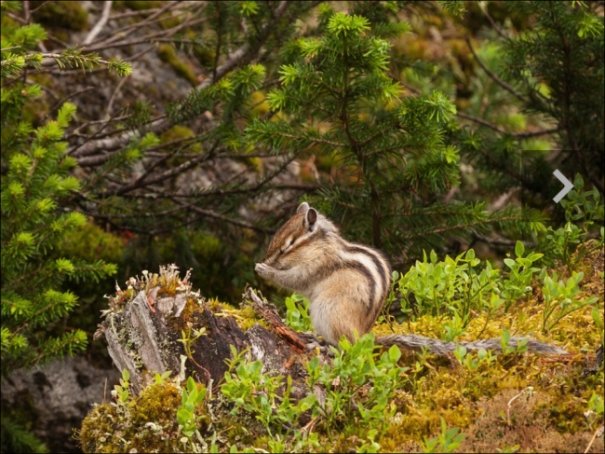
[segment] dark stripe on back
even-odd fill
[[[374,303],[371,307],[373,311],[369,320],[369,326],[366,328],[369,330],[380,312],[387,297],[390,287],[390,266],[386,258],[383,253],[366,246],[361,246],[354,243],[350,243],[340,240],[346,252],[353,253],[361,253],[371,258],[377,269],[382,280],[382,286],[383,292],[380,301]]]
[[[370,257],[376,266],[382,281],[382,286],[384,294],[388,293],[389,281],[389,277],[386,273],[384,265],[385,263],[378,257],[376,253],[372,250],[357,246],[353,245],[349,246],[346,246],[345,251],[351,253],[360,253]]]
[[[313,278],[317,284],[332,276],[334,272],[344,269],[352,269],[357,271],[365,277],[368,283],[370,291],[370,300],[365,303],[367,307],[367,314],[371,313],[374,304],[376,288],[376,283],[375,283],[371,273],[364,265],[356,261],[345,261],[335,263],[322,267],[315,272]]]

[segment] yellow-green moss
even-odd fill
[[[177,74],[189,82],[192,86],[196,86],[198,84],[198,80],[195,69],[191,63],[184,58],[179,56],[175,48],[169,44],[159,44],[157,53],[161,60],[169,64],[174,69]]]
[[[164,144],[165,143],[178,140],[192,138],[196,136],[193,130],[185,126],[179,125],[174,125],[160,136],[160,143]]]
[[[223,314],[232,317],[236,320],[239,327],[244,331],[246,331],[255,325],[259,325],[267,328],[266,322],[262,319],[258,317],[252,306],[248,305],[243,305],[239,309],[227,304],[218,302],[217,300],[211,300],[210,304],[213,312],[218,315]]]
[[[252,113],[259,116],[268,113],[270,109],[269,104],[266,99],[266,94],[262,91],[255,91],[250,94],[249,103]]]
[[[166,382],[153,384],[144,389],[139,396],[124,404],[102,404],[95,407],[84,419],[80,432],[81,445],[84,452],[174,452],[178,445],[178,424],[176,420],[176,413],[181,401],[181,392],[174,384]]]
[[[143,390],[132,405],[132,410],[133,422],[136,424],[144,424],[148,422],[155,422],[159,423],[163,426],[168,426],[174,424],[177,409],[180,403],[180,393],[176,386],[169,383],[162,383],[160,384],[154,383]]]

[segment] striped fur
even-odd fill
[[[279,286],[302,294],[310,300],[310,313],[315,330],[329,342],[336,345],[342,335],[352,340],[369,331],[379,314],[390,288],[390,266],[382,253],[364,245],[349,242],[343,239],[334,224],[306,203],[302,203],[295,214],[277,231],[270,244],[264,261],[254,267],[261,277]]]

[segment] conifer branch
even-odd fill
[[[470,51],[475,59],[479,65],[490,78],[496,83],[519,100],[525,104],[526,104],[530,101],[526,97],[517,92],[513,87],[501,79],[492,71],[486,66],[478,56],[474,48],[471,43],[470,38],[467,37],[465,40]]]

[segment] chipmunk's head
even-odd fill
[[[308,202],[303,202],[298,207],[295,214],[285,222],[275,234],[270,243],[264,261],[266,264],[279,269],[288,268],[298,260],[305,256],[309,248],[316,249],[318,242],[325,238],[327,232],[339,233],[335,225],[315,209],[309,206]]]

